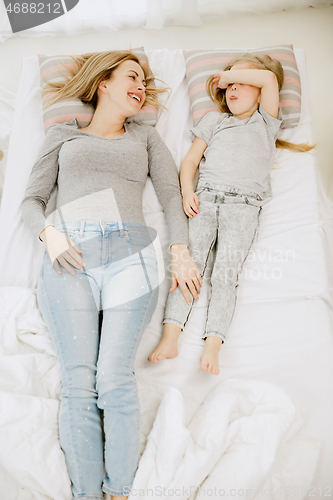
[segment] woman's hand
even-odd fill
[[[229,72],[221,71],[214,75],[213,86],[215,85],[216,86],[221,89],[225,89],[228,87],[229,83],[226,78],[226,73],[231,73]]]
[[[172,292],[177,289],[177,281],[187,303],[190,304],[191,300],[188,290],[190,290],[195,300],[198,300],[201,286],[202,286],[202,278],[196,265],[189,253],[187,245],[183,244],[172,244],[171,249],[172,256],[171,269],[172,284],[169,291]]]
[[[193,218],[198,212],[199,214],[199,201],[198,196],[194,193],[193,189],[191,190],[185,191],[182,193],[183,201],[183,208],[185,213],[188,217]]]
[[[67,235],[59,231],[53,226],[47,226],[39,235],[44,244],[56,271],[61,274],[59,263],[71,274],[74,276],[75,272],[69,263],[78,269],[83,270],[84,262],[82,258],[78,254],[82,252]]]

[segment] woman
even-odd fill
[[[166,217],[170,233],[172,261],[172,287],[178,284],[187,300],[189,289],[197,301],[202,282],[199,271],[188,253],[188,235],[187,218],[183,211],[177,168],[169,151],[153,127],[125,122],[126,118],[137,114],[145,102],[156,105],[158,89],[152,85],[152,76],[131,51],[112,51],[75,57],[78,70],[66,84],[52,84],[57,100],[76,96],[93,104],[95,111],[90,125],[79,130],[76,119],[66,123],[53,125],[48,132],[32,171],[22,205],[22,217],[46,247],[37,290],[38,303],[55,345],[61,368],[62,385],[59,424],[60,444],[64,452],[74,498],[94,500],[102,499],[102,491],[111,494],[111,499],[128,498],[140,457],[140,409],[134,370],[135,355],[143,333],[156,307],[158,295],[158,269],[153,245],[154,231],[146,227],[142,211],[142,194],[149,173]],[[51,193],[57,184],[57,210],[53,223],[45,218],[45,209]],[[103,441],[100,410],[103,410],[105,441],[105,478],[103,458]],[[99,331],[100,309],[102,313],[101,335]]]

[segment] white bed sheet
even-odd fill
[[[268,498],[287,499],[287,488],[277,493],[279,487],[295,486],[299,488],[296,498],[304,498],[307,487],[311,499],[332,485],[333,439],[331,424],[333,413],[332,391],[333,387],[332,310],[332,267],[330,260],[332,233],[332,207],[317,184],[314,155],[278,151],[272,176],[273,198],[264,206],[259,237],[246,261],[240,280],[237,306],[227,341],[220,352],[220,375],[214,376],[201,370],[199,360],[204,345],[201,339],[209,294],[209,275],[205,277],[202,291],[179,342],[179,356],[174,359],[151,363],[146,358],[160,338],[164,305],[170,283],[166,278],[161,285],[158,306],[139,346],[136,363],[142,418],[142,457],[133,487],[159,486],[169,488],[184,485],[226,488],[255,488],[255,499],[264,485],[276,491]],[[8,500],[70,500],[70,488],[63,455],[58,443],[57,416],[59,408],[60,382],[59,366],[47,328],[38,310],[36,287],[45,245],[34,239],[22,220],[19,209],[32,167],[44,136],[40,100],[38,96],[39,72],[37,57],[28,57],[23,63],[14,121],[10,140],[4,189],[0,214],[0,298],[1,302],[0,337],[1,359],[0,394],[0,482]],[[167,105],[171,113],[160,116],[157,128],[171,151],[178,166],[191,144],[189,130],[191,122],[182,50],[147,50],[153,71],[173,89]],[[302,80],[302,112],[300,126],[282,131],[281,138],[295,142],[312,141],[310,111],[304,50],[295,49]],[[149,179],[143,199],[146,222],[158,230],[167,266],[168,233],[165,218]],[[207,418],[213,405],[219,418],[211,421]],[[246,436],[251,436],[251,447],[246,455]],[[209,438],[209,431],[218,433],[216,443]],[[210,452],[198,455],[198,447]],[[53,210],[54,198],[47,209]],[[131,500],[145,496],[131,495]]]

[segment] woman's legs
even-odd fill
[[[104,411],[105,453],[106,476],[103,482],[102,490],[112,495],[128,495],[131,488],[140,458],[140,409],[137,385],[134,368],[135,355],[143,333],[148,324],[157,305],[158,291],[156,287],[153,291],[125,304],[104,310],[99,359],[97,373],[98,406]],[[121,280],[124,273],[120,272],[115,281]]]
[[[105,231],[98,230],[98,223],[67,223],[86,263],[84,271],[77,271],[73,277],[62,268],[62,275],[57,275],[46,252],[38,287],[38,302],[56,347],[62,373],[62,388],[59,421],[60,444],[65,454],[66,463],[72,483],[73,498],[95,500],[102,498],[102,491],[127,498],[140,459],[140,414],[136,382],[133,369],[136,351],[142,335],[156,307],[158,295],[158,274],[156,258],[152,246],[145,248],[149,243],[143,226],[136,224],[134,232],[131,223],[119,232],[117,223],[105,224]],[[100,409],[104,410],[106,476],[104,481],[103,443],[100,416]],[[98,333],[99,312],[103,308],[101,340]]]
[[[55,346],[60,365],[62,382],[59,418],[59,436],[61,448],[64,452],[67,469],[72,483],[73,498],[80,498],[92,500],[102,499],[102,492],[101,488],[104,472],[102,431],[100,416],[100,410],[97,405],[97,392],[95,386],[96,365],[99,347],[99,311],[96,306],[89,283],[83,273],[78,271],[72,276],[64,268],[59,276],[53,267],[48,254],[46,252],[37,290],[38,304],[44,319],[47,324]]]

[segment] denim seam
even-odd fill
[[[155,288],[157,289],[152,290],[152,292],[149,292],[150,297],[149,298],[148,303],[145,310],[145,313],[140,325],[139,331],[141,331],[141,328],[145,321],[148,311],[150,304],[151,299],[154,297],[154,290],[159,289]],[[139,337],[141,341],[141,339],[144,332],[142,332],[141,338],[138,334],[133,351],[130,362],[130,363],[132,367],[132,362],[134,363],[135,360],[133,359],[136,348],[139,341]],[[148,292],[147,294],[144,295],[148,295]]]
[[[208,259],[211,251],[213,247],[216,242],[217,236],[217,232],[216,230],[215,236],[216,235],[215,240],[214,238],[208,250],[205,261],[202,273],[201,278],[203,278],[207,265]],[[185,320],[183,328],[185,328],[185,326],[189,319],[193,306],[193,302],[194,300],[192,296],[190,308],[187,316]],[[218,221],[219,205],[217,208],[217,228],[218,230]]]

